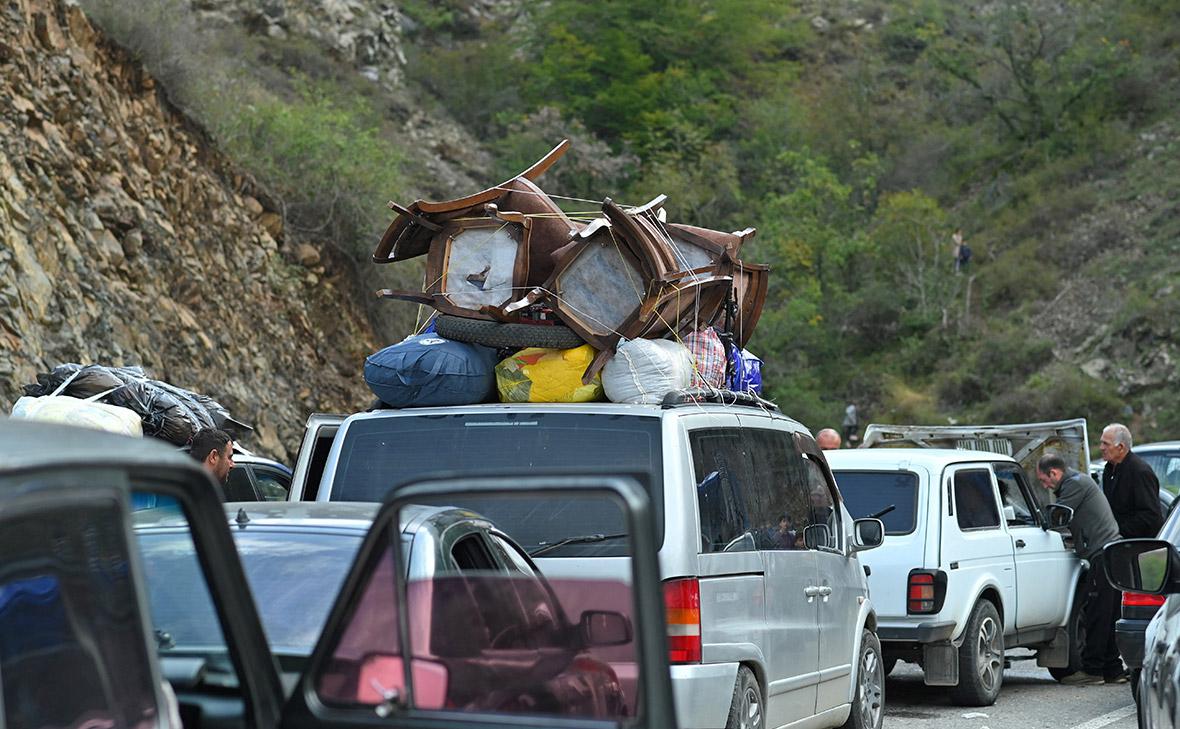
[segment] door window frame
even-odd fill
[[[948,485],[951,495],[953,506],[949,515],[954,516],[957,528],[964,533],[1006,529],[1006,521],[1003,517],[1002,505],[999,499],[998,486],[996,477],[989,464],[957,464],[949,474]],[[955,481],[959,474],[973,471],[981,471],[987,474],[990,485],[991,500],[996,513],[996,523],[992,525],[964,527],[960,519],[962,511],[958,502],[958,492]]]

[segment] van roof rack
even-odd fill
[[[679,406],[703,403],[741,406],[757,408],[777,412],[781,412],[780,408],[774,403],[751,392],[742,392],[709,388],[691,388],[672,391],[666,394],[661,404],[661,408],[668,409]]]

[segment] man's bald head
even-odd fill
[[[831,428],[824,428],[817,433],[816,438],[816,442],[820,449],[825,450],[835,450],[841,447],[842,440],[840,434],[835,430]]]

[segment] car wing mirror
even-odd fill
[[[831,547],[831,533],[827,524],[813,524],[805,527],[803,534],[805,547],[812,550]]]
[[[853,552],[863,551],[877,547],[883,543],[885,528],[882,520],[877,518],[862,518],[854,521],[854,536],[852,548]]]
[[[1108,579],[1115,588],[1127,592],[1135,592],[1161,595],[1180,592],[1180,586],[1175,579],[1180,573],[1180,556],[1168,541],[1155,539],[1129,539],[1110,543],[1104,549],[1104,561]]]
[[[1014,506],[1010,505],[1005,505],[1003,508],[1003,513],[1005,521],[1009,523],[1016,521],[1016,512]]]
[[[402,706],[404,695],[404,662],[401,656],[378,654],[364,656],[358,672],[356,702],[385,707],[384,711],[377,711],[388,715],[394,706]],[[428,709],[440,709],[444,707],[449,681],[449,673],[444,663],[420,659],[412,659],[411,667],[417,707]]]
[[[1073,508],[1062,504],[1053,503],[1048,505],[1047,510],[1048,514],[1049,528],[1055,530],[1059,530],[1068,528],[1072,521],[1074,513]]]
[[[582,613],[580,621],[580,629],[584,645],[591,647],[602,647],[624,645],[632,640],[632,627],[629,619],[621,613],[612,611],[589,610]]]

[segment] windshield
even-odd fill
[[[334,478],[331,499],[335,501],[381,501],[389,488],[399,483],[444,472],[454,475],[499,473],[543,469],[633,476],[649,490],[657,523],[656,543],[662,543],[662,498],[660,421],[658,417],[602,414],[493,412],[489,413],[387,417],[357,420],[349,425]],[[482,513],[527,550],[568,537],[596,534],[612,534],[622,531],[617,509],[605,509],[583,500],[534,497],[513,502],[464,497],[461,503],[447,503]],[[547,552],[544,557],[621,556],[627,553],[625,544],[608,540],[591,543],[573,544]]]
[[[854,519],[877,515],[892,505],[892,510],[878,517],[884,522],[886,535],[901,535],[913,532],[916,522],[918,476],[911,472],[881,471],[833,471],[846,507]]]
[[[303,656],[310,654],[361,541],[361,534],[235,529],[233,535],[272,650],[279,653]],[[181,651],[225,648],[221,632],[188,531],[140,531],[139,541],[148,576],[148,587],[154,627],[167,636],[160,648]]]

